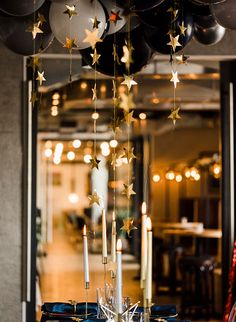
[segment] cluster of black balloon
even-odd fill
[[[235,0],[115,0],[36,0],[1,0],[0,7],[0,38],[7,47],[18,54],[31,55],[48,48],[54,37],[64,45],[66,37],[73,38],[85,62],[93,67],[91,55],[93,51],[89,44],[84,42],[85,34],[85,29],[93,30],[91,19],[96,17],[99,22],[98,27],[98,35],[104,41],[96,44],[96,49],[101,56],[95,68],[102,73],[110,75],[122,75],[127,72],[125,63],[122,63],[123,47],[130,38],[133,49],[129,73],[135,73],[141,70],[148,62],[155,51],[164,54],[174,53],[168,43],[170,39],[167,31],[174,28],[175,35],[179,34],[179,41],[182,46],[176,48],[176,51],[184,48],[193,37],[199,42],[205,45],[215,44],[223,38],[226,28],[236,30],[236,11]],[[27,28],[35,22],[39,13],[44,15],[46,22],[40,27],[44,33],[39,33],[34,40],[30,32],[26,32]],[[78,14],[70,18],[64,13],[66,5],[75,5]],[[119,13],[120,19],[115,23],[108,20],[112,10]],[[181,34],[178,27],[183,24],[187,28],[185,32]],[[117,50],[117,56],[115,60],[113,54],[114,42]],[[178,10],[175,15],[169,11],[170,6]]]

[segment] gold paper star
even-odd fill
[[[172,13],[174,17],[176,17],[178,13],[178,10],[177,10],[172,7],[171,7],[166,11]]]
[[[70,20],[72,19],[74,15],[77,15],[77,13],[75,9],[75,5],[71,6],[67,5],[64,6],[66,6],[66,10],[62,13],[67,14],[68,14]]]
[[[185,33],[187,29],[184,25],[184,21],[183,20],[181,25],[179,25],[180,33],[180,34],[185,35]]]
[[[131,112],[125,112],[124,115],[124,119],[127,125],[130,126],[131,124],[131,123],[135,121],[135,117],[134,119],[133,116],[134,111],[129,111]]]
[[[90,161],[91,169],[95,168],[99,170],[99,162],[100,164],[101,160],[97,159],[95,155],[94,157],[93,157],[88,161]]]
[[[38,72],[38,77],[35,79],[38,80],[40,85],[42,85],[42,82],[47,80],[44,78],[44,70],[41,74],[38,70],[37,74]]]
[[[128,46],[124,45],[123,48],[123,55],[121,59],[121,62],[125,63],[126,69],[128,70],[130,66],[131,63],[133,63],[132,54],[133,48],[132,46],[129,50]]]
[[[35,70],[37,66],[38,69],[41,65],[40,57],[38,56],[31,56],[27,66],[33,68],[33,70]]]
[[[96,82],[94,85],[94,88],[92,88],[92,92],[93,94],[92,98],[93,102],[95,100],[97,100],[97,91]]]
[[[185,56],[183,53],[182,55],[176,56],[177,63],[180,64],[187,64],[187,60],[189,59],[189,56]]]
[[[95,47],[94,52],[93,54],[90,54],[93,59],[92,64],[93,65],[95,65],[96,63],[100,64],[99,63],[98,61],[101,56],[100,54],[97,54],[97,51]]]
[[[100,202],[101,198],[97,193],[96,190],[93,194],[88,196],[88,198],[90,201],[89,206],[93,205],[95,203],[100,206]]]
[[[176,72],[172,71],[172,77],[170,81],[174,83],[174,87],[176,88],[177,87],[177,83],[179,83],[178,74],[177,70]]]
[[[47,21],[44,16],[42,13],[41,15],[38,11],[38,16],[37,20],[39,24],[39,26],[44,24],[43,23]]]
[[[169,37],[170,35],[170,42],[166,44],[172,46],[173,51],[175,52],[177,46],[181,46],[179,47],[183,46],[179,43],[178,38],[179,40],[179,35],[178,35],[175,37],[173,37],[170,33]]]
[[[111,12],[111,16],[110,14],[109,21],[113,22],[116,26],[117,21],[121,20],[123,19],[119,16],[120,10],[116,11],[118,12],[112,11]]]
[[[75,43],[75,39],[71,39],[67,37],[66,38],[66,42],[63,46],[63,47],[68,49],[70,53],[71,51],[72,53],[72,49],[76,47],[77,47]]]
[[[33,23],[33,25],[29,26],[26,30],[26,32],[31,32],[32,34],[33,39],[35,39],[38,33],[43,33],[43,32],[39,27],[40,23],[38,21],[37,23]]]
[[[117,52],[116,44],[113,44],[113,53],[112,53],[114,61],[115,62],[120,65],[119,58]]]
[[[171,109],[171,112],[169,116],[167,117],[171,119],[172,119],[174,125],[175,125],[177,120],[180,119],[181,119],[181,118],[178,113],[179,113],[180,107],[173,107],[175,108]]]
[[[127,112],[131,109],[135,108],[135,104],[133,100],[133,93],[129,93],[127,96],[125,93],[121,93],[120,96],[120,102],[119,107],[123,109],[123,110]]]
[[[123,148],[124,152],[121,156],[121,158],[123,158],[127,159],[128,164],[130,164],[135,157],[136,159],[136,157],[133,152],[134,151],[134,147],[133,147],[129,149],[125,148]]]
[[[133,230],[135,230],[138,228],[133,225],[134,219],[129,217],[127,219],[126,217],[123,221],[123,227],[122,225],[121,230],[126,231],[128,235],[129,236],[130,236],[130,232]]]
[[[124,184],[123,183],[124,188],[122,192],[122,194],[126,195],[129,200],[131,196],[136,194],[135,190],[134,192],[133,189],[133,184],[128,185]]]
[[[95,28],[92,32],[87,29],[85,29],[86,36],[83,40],[83,42],[88,43],[90,44],[92,48],[94,48],[97,42],[102,42],[102,38],[101,40],[98,36],[99,29],[97,28]]]
[[[107,267],[108,271],[110,271],[114,273],[116,272],[117,265],[116,262],[110,261],[109,260]]]
[[[110,125],[110,127],[114,133],[116,133],[121,132],[120,125],[121,125],[121,121],[119,117],[115,117],[117,118],[113,119]]]
[[[99,25],[101,22],[97,20],[97,19],[96,15],[94,18],[91,18],[91,21],[93,25],[93,27],[92,25],[93,29],[95,29],[99,27]]]
[[[32,90],[30,101],[34,107],[35,102],[38,101],[37,92],[33,91]]]
[[[136,83],[133,79],[133,76],[125,75],[124,76],[125,80],[120,84],[125,85],[126,85],[128,89],[129,92],[130,90],[133,85],[137,85],[137,81]]]

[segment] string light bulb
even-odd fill
[[[116,148],[118,145],[118,141],[114,139],[110,141],[109,144],[111,148]]]
[[[183,179],[181,174],[179,173],[177,174],[176,174],[175,178],[176,182],[180,183],[181,181],[182,183],[182,179]]]
[[[166,173],[166,175],[165,176],[167,180],[172,181],[175,179],[175,175],[174,171],[170,170]]]
[[[51,148],[47,148],[44,150],[44,154],[46,158],[50,158],[52,156],[53,152]]]
[[[145,120],[147,117],[148,116],[144,113],[140,113],[139,116],[139,117],[141,120]]]
[[[91,116],[93,120],[97,120],[99,117],[100,116],[99,113],[95,112],[94,113],[93,112]]]
[[[161,179],[159,174],[154,174],[152,178],[153,180],[153,182],[158,183],[160,180]]]
[[[85,154],[84,157],[84,162],[87,164],[89,164],[91,159],[92,159],[92,156],[89,154]]]
[[[73,147],[75,148],[79,148],[81,145],[81,141],[79,139],[75,139],[72,143]]]
[[[75,153],[73,151],[69,151],[67,154],[67,159],[71,161],[73,161],[75,158]]]
[[[60,94],[57,92],[53,94],[52,99],[53,100],[59,100],[60,98]]]

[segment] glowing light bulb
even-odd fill
[[[97,120],[99,117],[99,113],[95,112],[93,113],[92,113],[91,117],[93,118],[91,119]]]
[[[180,183],[182,180],[183,179],[181,174],[177,174],[175,177],[176,182]]]
[[[145,120],[147,116],[145,113],[141,113],[140,112],[139,117],[141,120]]]
[[[174,171],[170,170],[172,171],[168,171],[165,176],[167,180],[172,181],[175,179],[175,175]]]
[[[75,153],[73,151],[69,151],[67,154],[67,159],[71,161],[75,159]]]
[[[48,148],[44,150],[44,153],[45,157],[50,158],[52,155],[53,154],[52,149]]]
[[[75,193],[70,193],[68,197],[68,198],[70,202],[70,203],[74,204],[78,203],[79,199],[79,196]]]
[[[90,164],[90,159],[92,159],[92,156],[90,154],[86,154],[85,156],[84,154],[84,162],[88,164],[89,162]]]
[[[102,150],[105,149],[109,149],[109,144],[106,142],[102,142],[100,145],[100,147]]]
[[[59,100],[60,98],[60,94],[57,92],[53,94],[52,99],[55,100]]]
[[[74,148],[79,148],[81,145],[81,141],[78,139],[77,139],[73,141],[72,144]]]
[[[118,141],[114,139],[115,140],[111,140],[110,143],[109,141],[110,147],[115,148],[118,146]]]
[[[154,174],[152,179],[154,180],[152,181],[156,183],[160,181],[160,175],[158,174]]]

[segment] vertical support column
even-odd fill
[[[222,193],[221,191],[222,199],[222,229],[223,233],[222,240],[222,288],[223,286],[222,295],[223,301],[226,301],[228,289],[228,276],[231,263],[233,244],[235,237],[235,169],[235,137],[236,93],[236,61],[226,61],[220,63],[221,77],[221,123],[222,157]]]

